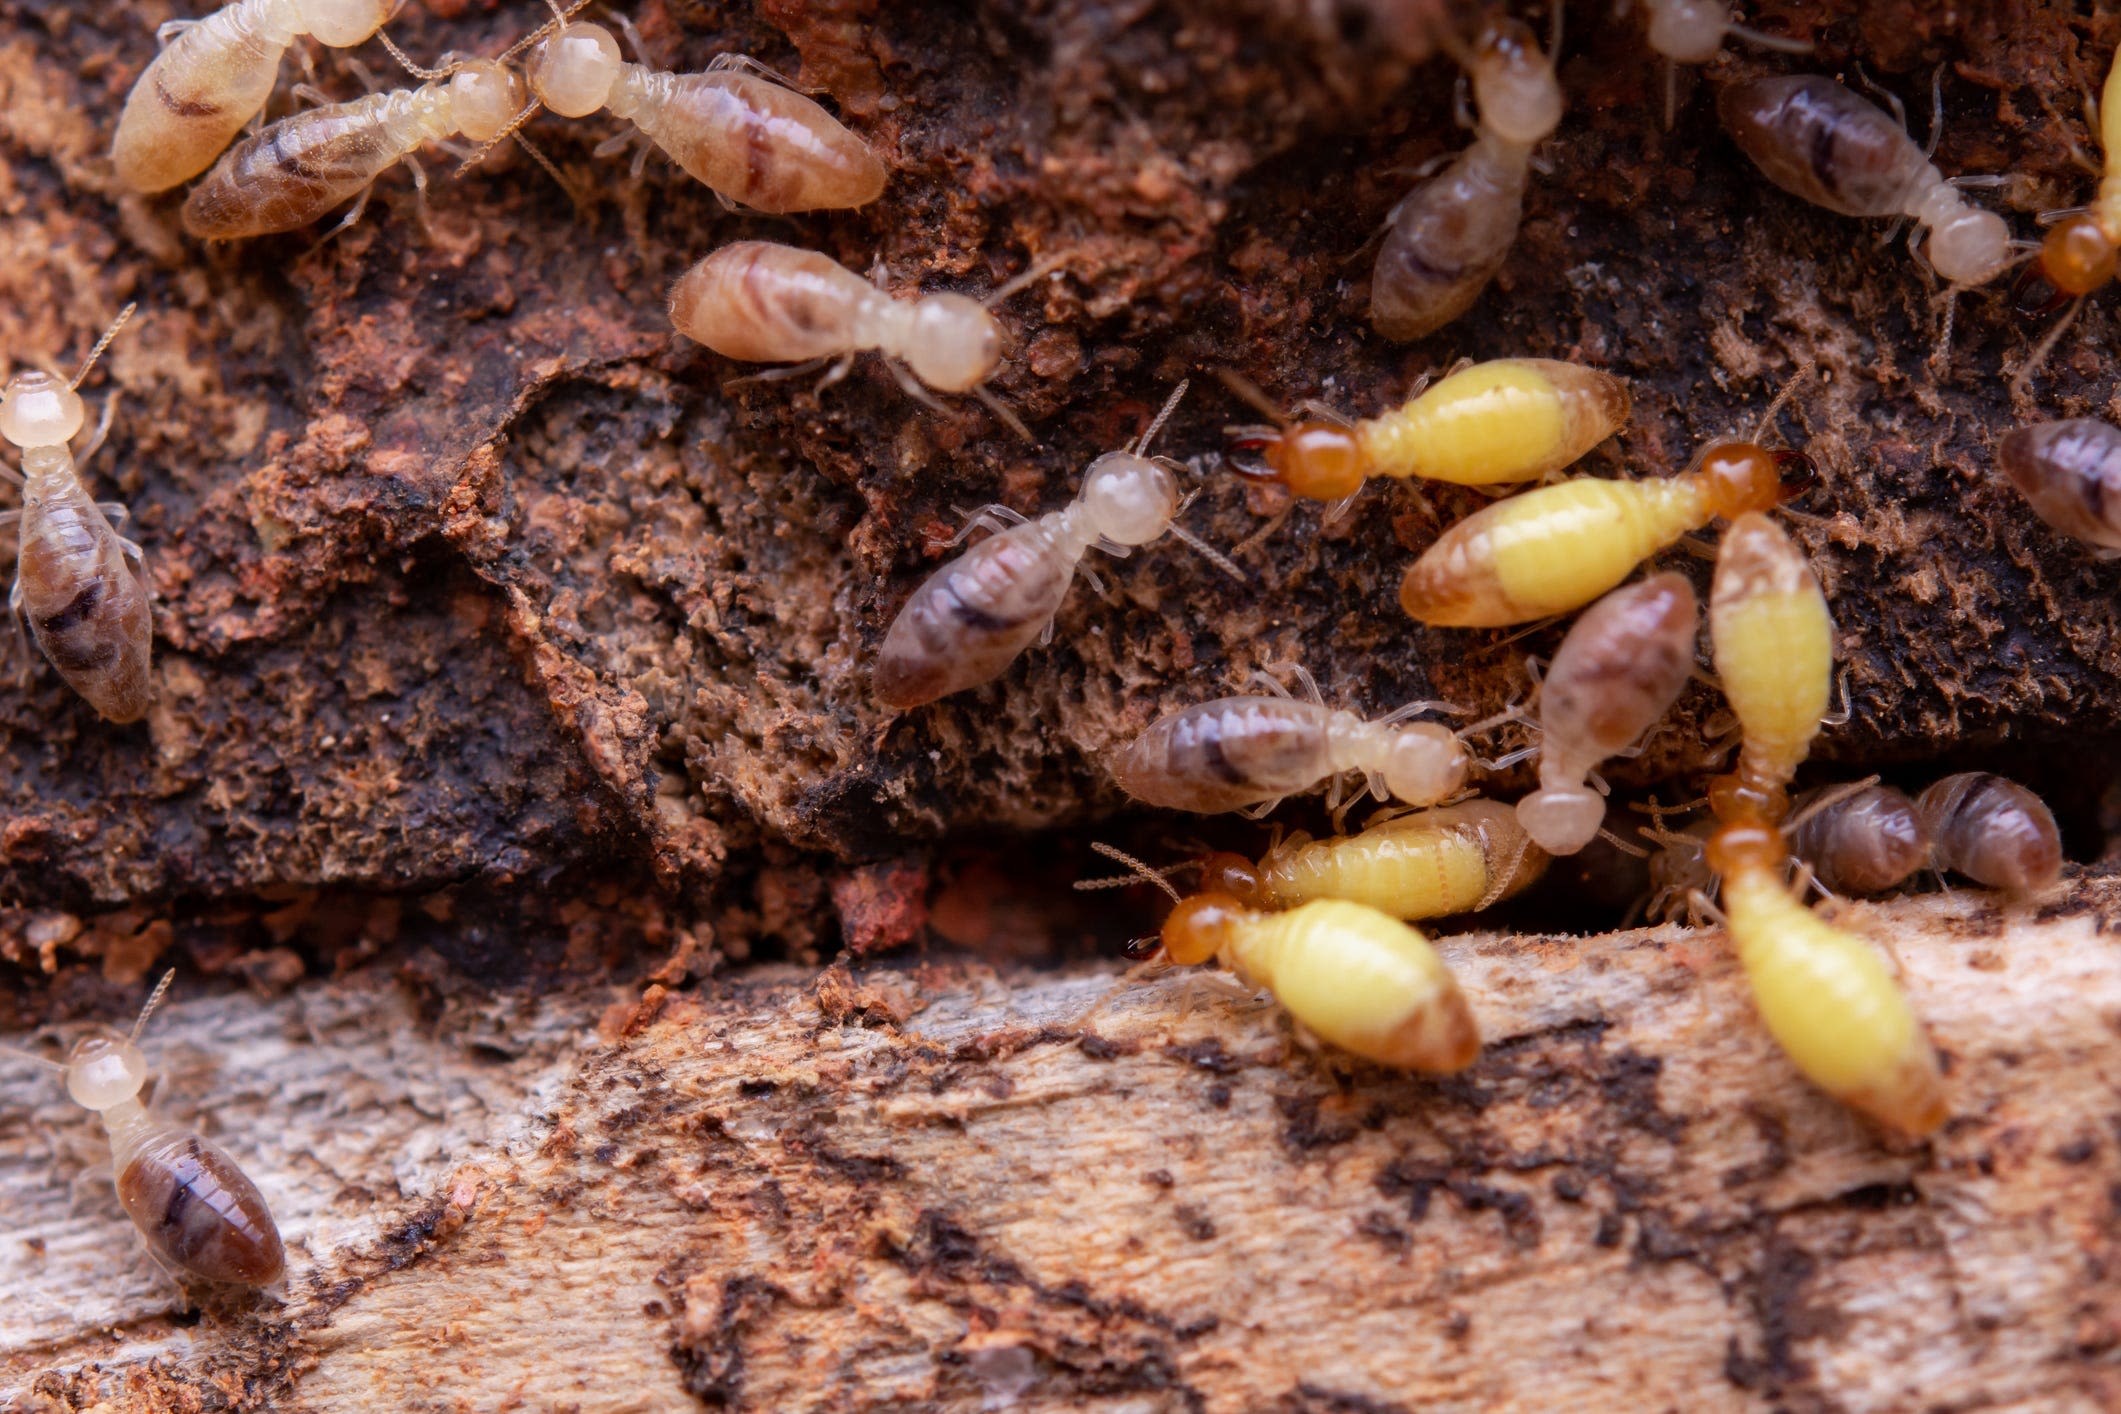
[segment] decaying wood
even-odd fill
[[[614,1006],[610,991],[471,1005],[422,1021],[381,975],[306,986],[271,1004],[233,995],[178,1001],[160,1024],[172,1106],[193,1105],[270,1194],[295,1251],[286,1298],[209,1300],[195,1325],[173,1318],[170,1293],[101,1189],[70,1202],[63,1148],[85,1118],[11,1068],[0,1148],[0,1209],[22,1219],[0,1253],[0,1368],[20,1409],[890,1410],[2112,1409],[2121,1398],[2121,994],[2121,883],[2081,880],[2067,903],[2007,911],[1975,894],[1852,909],[1854,922],[1890,946],[1949,1063],[1954,1119],[1931,1144],[1893,1147],[1799,1081],[1761,1035],[1719,935],[1673,928],[1576,940],[1472,934],[1448,943],[1489,1044],[1473,1071],[1439,1082],[1350,1067],[1294,1047],[1273,1013],[1199,974],[1122,984],[1111,968],[997,973],[956,961],[743,983]]]

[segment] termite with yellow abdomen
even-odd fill
[[[1938,1060],[1907,1000],[1876,948],[1862,938],[1826,922],[1801,904],[1784,881],[1788,862],[1781,835],[1767,823],[1726,823],[1708,840],[1707,861],[1719,876],[1728,929],[1767,1029],[1803,1074],[1831,1096],[1907,1135],[1920,1136],[1938,1129],[1948,1114]]]
[[[1334,502],[1356,493],[1370,477],[1409,477],[1480,486],[1535,480],[1574,462],[1626,423],[1631,399],[1624,380],[1580,365],[1545,359],[1503,359],[1462,367],[1433,384],[1419,385],[1402,406],[1377,417],[1351,422],[1333,415],[1230,430],[1234,447],[1260,450],[1266,472],[1239,471],[1281,483],[1300,498]],[[1278,419],[1279,413],[1242,380],[1231,377],[1232,388]]]
[[[98,1114],[109,1138],[115,1184],[120,1201],[158,1263],[171,1272],[210,1282],[259,1287],[277,1282],[286,1270],[283,1241],[262,1194],[231,1157],[196,1133],[156,1120],[139,1097],[150,1071],[138,1043],[144,1027],[172,980],[166,973],[127,1035],[98,1031],[80,1039],[63,1067],[22,1051],[23,1056],[62,1073],[71,1100]]]
[[[125,518],[124,506],[90,500],[68,444],[85,423],[85,408],[76,388],[135,309],[129,304],[91,351],[71,384],[38,369],[17,373],[0,392],[0,435],[22,450],[22,473],[0,472],[22,488],[22,508],[0,517],[17,525],[17,568],[8,606],[66,682],[108,720],[125,724],[144,717],[151,700],[152,593],[146,582],[140,547],[118,535],[108,517]],[[100,427],[84,459],[104,436]]]
[[[295,37],[306,34],[331,47],[350,47],[367,41],[396,11],[403,0],[237,0],[203,20],[162,26],[167,44],[135,82],[113,137],[112,158],[120,181],[135,191],[152,194],[177,185],[203,172],[270,98],[283,54]]]
[[[1710,799],[1718,819],[1778,823],[1787,813],[1787,786],[1807,756],[1831,697],[1834,631],[1824,594],[1803,553],[1764,514],[1750,513],[1733,522],[1721,540],[1712,587],[1709,614],[1713,661],[1725,696],[1743,733],[1735,772],[1712,783]]]
[[[1984,886],[2021,896],[2043,890],[2059,878],[2062,858],[2059,831],[2049,807],[2029,789],[1992,773],[1975,772],[1952,775],[1931,785],[1917,798],[1916,811],[1931,840],[1931,862],[1937,869],[1961,874]]]
[[[1354,834],[1312,839],[1298,832],[1276,843],[1255,865],[1234,854],[1214,854],[1204,863],[1203,889],[1230,893],[1251,906],[1286,908],[1328,897],[1362,903],[1401,920],[1445,917],[1482,910],[1522,891],[1541,878],[1549,858],[1528,836],[1509,807],[1491,800],[1473,799],[1389,817]]]
[[[2021,275],[2013,291],[2021,313],[2035,317],[2052,313],[2070,302],[2073,310],[2044,337],[2012,380],[2014,389],[2025,385],[2074,316],[2075,304],[2113,280],[2121,247],[2121,51],[2116,52],[2096,111],[2103,156],[2101,179],[2091,205],[2077,210],[2043,214],[2042,220],[2060,216],[2042,241],[2036,261]]]

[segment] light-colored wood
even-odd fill
[[[1850,909],[1854,922],[1890,945],[1949,1065],[1954,1119],[1932,1144],[1895,1149],[1798,1079],[1762,1036],[1719,934],[1669,928],[1589,939],[1459,938],[1447,943],[1489,1044],[1472,1072],[1441,1083],[1343,1065],[1292,1046],[1278,1017],[1209,975],[1120,981],[1114,969],[1000,975],[956,958],[819,978],[753,977],[720,995],[659,997],[631,1012],[608,992],[487,1005],[420,1022],[386,979],[311,985],[269,1004],[238,994],[176,998],[150,1037],[172,1113],[196,1113],[262,1184],[292,1243],[285,1299],[211,1299],[187,1326],[102,1182],[68,1193],[94,1123],[26,1064],[5,1062],[0,1147],[1,1388],[23,1409],[249,1407],[295,1410],[1266,1410],[2096,1410],[2121,1406],[2121,944],[2101,930],[2121,887],[2080,880],[2067,905],[2006,910],[1975,893]]]

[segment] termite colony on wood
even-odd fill
[[[1121,793],[1167,811],[1264,813],[1285,796],[1328,790],[1332,834],[1278,833],[1256,861],[1220,851],[1189,861],[1201,886],[1188,898],[1129,856],[1136,874],[1174,895],[1154,956],[1180,965],[1215,961],[1276,997],[1307,1034],[1384,1065],[1441,1073],[1476,1063],[1481,1041],[1465,994],[1414,921],[1478,913],[1531,887],[1551,863],[1610,833],[1602,762],[1640,750],[1703,670],[1696,580],[1658,560],[1683,544],[1714,554],[1707,612],[1713,678],[1736,720],[1733,768],[1706,783],[1707,821],[1637,833],[1658,848],[1655,913],[1722,917],[1768,1031],[1817,1086],[1898,1132],[1923,1135],[1950,1109],[1937,1056],[1880,951],[1804,899],[1900,888],[1926,866],[2023,899],[2052,886],[2062,866],[2054,818],[2025,788],[1985,772],[1951,775],[1910,798],[1873,780],[1791,794],[1832,699],[1837,628],[1807,556],[1772,517],[1816,476],[1803,452],[1768,445],[1775,412],[1803,386],[1801,369],[1746,436],[1708,442],[1678,474],[1628,479],[1564,473],[1630,424],[1631,391],[1620,375],[1566,360],[1505,358],[1459,364],[1369,418],[1307,400],[1297,418],[1233,368],[1211,370],[1270,423],[1231,428],[1223,459],[1236,474],[1345,514],[1370,480],[1435,482],[1500,497],[1440,532],[1402,573],[1399,608],[1431,629],[1505,628],[1577,614],[1528,700],[1461,728],[1417,718],[1443,704],[1415,703],[1373,716],[1327,698],[1300,664],[1301,698],[1282,686],[1177,706],[1116,747],[1104,765]],[[216,242],[302,229],[348,203],[351,225],[384,172],[428,146],[466,139],[465,168],[544,110],[573,121],[604,113],[631,126],[598,151],[658,149],[729,204],[767,213],[854,210],[880,198],[890,171],[865,140],[784,79],[737,55],[682,74],[627,60],[613,31],[557,7],[500,52],[417,67],[381,34],[394,0],[239,0],[201,22],[164,27],[164,49],[142,69],[112,139],[117,180],[144,195],[200,178],[181,206],[186,231]],[[1032,520],[998,503],[974,514],[954,541],[994,532],[943,561],[906,597],[872,652],[869,694],[892,715],[998,680],[1053,626],[1092,548],[1117,558],[1171,535],[1241,582],[1242,570],[1177,524],[1201,465],[1149,454],[1187,387],[1183,381],[1130,445],[1090,460],[1070,503]],[[894,295],[818,251],[748,239],[712,250],[675,281],[666,308],[676,333],[771,380],[874,352],[913,398],[970,393],[1028,442],[1031,431],[989,392],[1009,343],[992,307],[1066,258],[1036,258],[984,300],[949,290]],[[1389,209],[1368,292],[1370,323],[1389,340],[1423,339],[1466,315],[1510,262],[1542,145],[1562,130],[1561,28],[1546,39],[1496,4],[1472,31],[1441,36],[1470,83],[1474,141]],[[112,723],[136,722],[150,707],[150,597],[140,554],[84,491],[70,443],[86,422],[77,388],[126,316],[121,315],[68,384],[56,372],[19,372],[0,396],[0,436],[22,450],[12,610],[67,683]],[[1910,250],[1955,293],[1992,281],[2028,250],[1961,191],[1995,179],[1946,177],[1933,160],[1943,113],[1940,69],[1927,149],[1901,120],[1825,74],[1717,75],[1716,111],[1735,146],[1780,188],[1839,214],[1911,221]],[[281,1248],[261,1196],[218,1150],[152,1124],[138,1099],[146,1067],[131,1039],[85,1043],[66,1068],[70,1094],[105,1117],[127,1206],[161,1258],[195,1276],[264,1285],[280,1274]],[[1997,447],[1999,467],[2042,519],[2107,555],[2121,553],[2121,429],[2082,417],[2014,430]],[[2057,221],[2018,288],[2028,307],[2050,309],[2111,279],[2121,228],[2121,60],[2099,126],[2108,168],[2094,204]],[[341,48],[379,38],[420,84],[304,109],[237,139],[269,102],[283,54],[302,35]],[[1649,43],[1675,63],[1705,64],[1730,36],[1788,54],[1809,41],[1743,29],[1718,2],[1645,0]],[[1536,754],[1538,786],[1509,804],[1471,793]],[[1393,808],[1350,832],[1341,805],[1350,776]],[[1532,746],[1483,759],[1480,738],[1512,721],[1532,731]],[[2059,324],[2020,367],[2022,387],[2063,328]],[[1722,524],[1713,553],[1693,537]]]

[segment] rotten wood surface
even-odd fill
[[[48,1082],[11,1068],[0,1136],[0,1210],[22,1219],[0,1250],[0,1387],[20,1410],[759,1410],[1464,1411],[1510,1409],[2100,1411],[2121,1403],[2121,940],[2121,884],[2109,876],[2018,910],[1969,894],[1851,909],[1850,921],[1890,947],[1949,1064],[1953,1119],[1932,1142],[1897,1149],[1800,1081],[1762,1035],[1719,934],[1675,928],[1584,938],[1468,934],[1447,942],[1488,1044],[1473,1070],[1445,1081],[1394,1075],[1294,1049],[1275,1013],[1202,974],[1123,983],[1112,969],[996,970],[952,958],[796,977],[762,970],[727,988],[617,1001],[609,989],[412,1011],[405,988],[372,973],[258,1002],[240,993],[176,1001],[157,1027],[174,1113],[195,1112],[262,1182],[294,1250],[285,1295],[220,1300],[183,1319],[104,1188],[70,1195],[66,1137],[84,1126]]]

